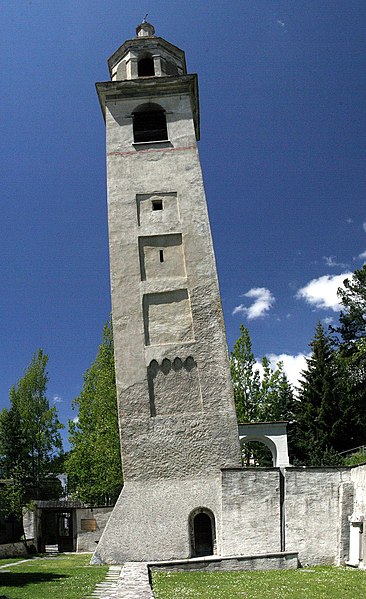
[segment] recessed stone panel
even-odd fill
[[[202,407],[201,396],[197,364],[191,355],[186,358],[176,357],[171,360],[165,357],[160,364],[155,360],[152,360],[148,368],[148,379],[150,402],[150,410],[151,416],[201,411]]]
[[[158,279],[163,279],[179,277],[185,277],[186,273],[184,255],[181,234],[168,234],[166,235],[157,235],[139,238],[139,246],[141,277],[142,280]]]
[[[188,342],[194,339],[191,308],[187,289],[180,289],[178,290],[152,294],[146,294],[143,299],[143,312],[144,318],[145,340],[145,345],[158,345],[174,343]]]
[[[150,194],[137,194],[136,198],[137,206],[137,217],[139,226],[157,225],[161,224],[171,227],[177,226],[180,222],[177,196],[176,192],[164,193],[155,192]]]

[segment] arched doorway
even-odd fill
[[[199,508],[191,513],[190,518],[191,556],[194,557],[198,557],[212,555],[215,553],[215,521],[213,513],[209,510],[204,508]]]

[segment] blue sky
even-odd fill
[[[199,144],[217,261],[229,347],[237,340],[241,322],[249,327],[256,356],[283,356],[291,378],[302,364],[317,321],[336,322],[338,313],[335,290],[345,276],[366,261],[365,151],[366,145],[365,114],[366,66],[365,53],[366,3],[362,0],[238,0],[230,2],[137,1],[63,0],[1,0],[0,63],[2,76],[0,264],[1,281],[0,312],[0,406],[8,406],[9,387],[18,380],[39,346],[49,355],[49,399],[57,405],[62,422],[74,416],[70,404],[82,387],[82,376],[95,357],[110,306],[105,171],[104,125],[93,82],[108,80],[107,58],[127,39],[134,36],[136,26],[147,12],[158,34],[186,51],[188,70],[199,74],[202,139]]]

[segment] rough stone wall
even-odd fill
[[[251,555],[281,551],[280,504],[280,471],[276,469],[230,469],[222,471],[222,555]]]
[[[286,551],[298,551],[300,564],[337,564],[340,560],[340,554],[344,555],[347,551],[347,539],[348,531],[347,516],[352,512],[353,500],[353,494],[350,485],[350,471],[336,468],[306,469],[287,468],[286,472],[285,495],[285,527]]]
[[[76,509],[77,548],[76,549],[77,552],[94,552],[97,545],[111,514],[113,507],[96,507],[94,508],[80,508]],[[95,526],[95,530],[86,530],[89,528],[93,529]]]
[[[366,568],[366,464],[364,465],[356,466],[351,469],[351,479],[354,485],[355,491],[355,497],[353,515],[355,517],[363,518],[362,534],[361,543],[362,547],[361,552],[361,560],[360,567],[364,569]]]
[[[31,546],[35,550],[32,542],[28,541],[26,546],[24,542],[8,543],[4,544],[0,544],[0,558],[24,557],[28,557],[27,547],[29,549]]]
[[[355,494],[354,511],[364,515],[366,521],[366,464],[364,465],[356,466],[351,469],[351,481],[353,482],[355,490]]]
[[[211,510],[215,517],[215,523],[217,543],[217,553],[221,554],[221,516],[220,473],[216,477],[156,480],[127,482],[124,487],[104,532],[105,542],[99,544],[93,558],[93,562],[122,563],[126,561],[152,561],[190,558],[191,554],[189,518],[192,511],[201,507]]]

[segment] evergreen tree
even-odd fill
[[[317,466],[334,465],[341,462],[337,452],[342,449],[342,400],[343,380],[340,371],[337,357],[330,336],[326,334],[323,325],[319,322],[316,327],[314,338],[310,344],[312,351],[311,355],[307,360],[307,368],[302,374],[303,379],[300,381],[299,400],[297,404],[296,425],[296,456],[300,463]]]
[[[46,369],[48,358],[41,349],[37,351],[24,375],[10,391],[10,406],[9,410],[4,409],[0,416],[0,459],[2,476],[13,481],[13,488],[17,489],[17,495],[23,503],[31,499],[48,499],[50,495],[59,494],[59,486],[53,487],[51,478],[53,473],[52,465],[54,458],[62,453],[62,443],[60,433],[62,426],[58,420],[56,407],[50,407],[46,394],[48,379]]]
[[[361,269],[354,271],[352,278],[344,280],[344,288],[340,288],[338,292],[343,308],[340,315],[340,326],[333,331],[339,334],[339,363],[343,373],[344,390],[342,406],[344,414],[344,433],[347,445],[344,449],[349,449],[366,444],[366,316],[366,264]]]
[[[66,460],[66,469],[69,480],[69,489],[75,498],[94,505],[110,504],[116,501],[123,484],[120,447],[115,377],[112,325],[110,321],[104,326],[103,339],[94,362],[84,376],[84,384],[81,393],[73,402],[73,407],[78,410],[77,420],[69,422],[69,437],[71,445],[71,450]]]
[[[348,350],[352,353],[355,342],[366,339],[366,264],[360,269],[355,271],[352,277],[343,281],[344,288],[338,288],[338,295],[342,304],[343,308],[340,315],[340,326],[336,331],[341,335],[343,350]]]

